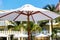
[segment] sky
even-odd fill
[[[42,8],[47,5],[49,4],[52,5],[50,4],[56,5],[58,5],[56,4],[60,1],[58,0],[0,0],[0,10],[6,10],[19,8],[24,5],[26,4],[30,4],[36,7]]]

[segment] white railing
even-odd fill
[[[0,34],[5,34],[9,35],[14,34],[12,35],[16,34],[20,34],[22,32],[18,31],[0,31]],[[23,32],[23,34],[27,34],[25,33]]]

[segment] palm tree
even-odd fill
[[[31,34],[30,34],[32,38],[33,31],[35,33],[36,31],[40,32],[42,29],[38,24],[34,24],[31,20],[30,23],[30,30]],[[25,28],[28,32],[27,28],[28,30],[27,24],[26,20],[23,24],[26,24],[25,27]]]
[[[56,7],[53,5],[47,5],[43,8],[54,12],[55,12]]]
[[[47,5],[43,8],[45,9],[58,13],[60,12],[58,11],[56,11],[56,7],[53,5]],[[60,17],[59,17],[54,20],[58,22],[60,21]],[[57,35],[55,30],[52,28],[52,31]],[[52,32],[52,39],[54,35]],[[57,39],[57,36],[56,37]]]
[[[34,22],[30,22],[30,29],[31,35],[30,33],[31,37],[31,40],[33,40],[32,36],[35,32],[36,35],[37,32],[41,32],[42,30],[42,28],[37,24],[32,23]],[[28,28],[27,25],[26,27]],[[34,34],[34,36],[35,36],[35,35]]]
[[[57,12],[56,10],[56,6],[54,5],[47,5],[43,8],[54,12],[55,12],[59,14],[59,9]],[[55,19],[58,23],[60,21],[60,17],[59,17]]]
[[[27,24],[27,22],[25,21],[21,23],[13,22],[10,23],[14,24],[14,30],[21,31],[23,30],[21,28],[25,29],[25,31],[29,31],[26,29],[28,29]],[[32,33],[38,31],[39,33],[42,29],[39,25],[35,24],[32,22],[30,22],[30,29],[31,35],[30,33],[31,37],[32,37]],[[24,25],[25,24],[27,25]],[[32,39],[33,38],[31,38],[31,39]]]
[[[8,29],[11,29],[12,28],[16,31],[21,31],[21,27],[23,30],[25,28],[23,24],[17,21],[15,22],[11,21],[10,20],[11,24],[14,24],[12,25],[8,25]]]
[[[56,39],[57,40],[57,28],[54,28],[53,31],[53,36],[55,33],[56,35],[55,34]]]
[[[20,31],[22,34],[25,30],[26,32],[26,27],[23,27],[25,26],[21,23],[17,21],[16,22],[10,21],[13,25],[8,25],[8,29],[14,28],[12,29],[15,31]],[[23,37],[20,39],[23,40]],[[24,30],[24,31],[23,32],[23,30]]]
[[[49,10],[55,12],[56,12],[55,9],[56,7],[53,5],[46,5],[44,8],[44,9]],[[53,33],[52,34],[52,40],[53,38]],[[52,30],[53,31],[53,27]]]

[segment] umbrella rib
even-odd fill
[[[37,11],[35,12],[31,15],[38,13],[40,13],[47,17],[51,19],[54,19],[49,16],[45,14],[40,11]]]
[[[15,12],[11,12],[11,13],[6,14],[2,16],[0,16],[0,18],[2,18],[11,14]]]
[[[32,15],[31,16],[32,18],[34,22],[35,22],[35,21]]]
[[[32,15],[35,14],[40,13],[40,11],[35,11],[37,12],[32,13]],[[31,14],[30,13],[30,15],[31,15]]]
[[[19,15],[15,17],[13,21],[14,21],[22,14],[19,14]]]
[[[25,15],[27,14],[23,13],[23,11],[17,11],[18,14],[22,14]]]
[[[41,12],[40,13],[51,19],[53,19],[53,18]]]

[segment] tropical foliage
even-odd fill
[[[51,11],[53,11],[55,12],[55,5],[47,5],[43,8]]]
[[[14,30],[19,31],[22,29],[20,28],[26,29],[24,30],[28,31],[27,22],[25,21],[21,23],[19,22],[15,22],[9,21],[14,25],[8,25],[8,29],[9,29],[13,28]],[[43,29],[37,24],[32,23],[34,22],[30,22],[30,30],[31,32],[36,31],[41,31]],[[27,25],[24,25],[25,24]]]
[[[59,11],[56,11],[56,6],[54,5],[46,5],[44,8],[44,9],[52,11],[57,13],[58,15],[59,13]],[[57,21],[55,22],[60,22],[60,17],[59,17],[55,19]]]
[[[56,11],[56,7],[53,5],[47,5],[43,8],[54,12],[57,12],[55,13],[59,14],[59,11]],[[52,37],[58,38],[57,37],[57,29],[55,27],[53,30]],[[57,21],[55,22],[60,22],[60,17],[57,18],[53,20]],[[56,38],[56,40],[57,40],[57,39]]]
[[[52,4],[53,5],[47,5],[43,8],[54,12],[55,12],[59,14],[59,13],[58,9],[56,12],[56,6]]]
[[[17,21],[15,22],[9,21],[14,25],[8,25],[8,29],[14,28],[13,29],[13,30],[18,31],[22,30],[21,29],[21,28],[25,29],[23,24]]]

